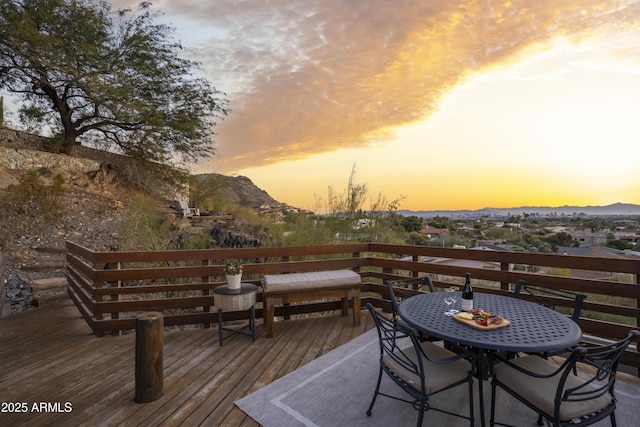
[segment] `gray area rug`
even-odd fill
[[[416,424],[418,413],[408,404],[381,396],[376,401],[371,418],[367,416],[366,412],[374,391],[377,378],[379,351],[376,331],[373,329],[278,380],[235,402],[239,408],[264,427],[307,426],[331,427],[340,425],[355,426],[400,426]],[[507,421],[515,425],[534,426],[537,415],[502,392],[498,390],[497,420]],[[637,421],[637,407],[640,403],[640,390],[637,384],[618,382],[616,388],[619,404],[616,412],[618,425],[629,425],[625,421]],[[468,405],[464,385],[431,397],[429,402],[435,407],[468,414]],[[433,411],[427,411],[423,425],[469,426],[469,421]],[[381,389],[390,394],[402,396],[401,390],[384,375]],[[486,414],[488,424],[490,401],[490,383],[485,381],[484,387]],[[477,387],[474,383],[476,425],[480,425]],[[596,426],[610,426],[608,419],[600,422]]]

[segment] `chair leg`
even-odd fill
[[[373,397],[369,407],[366,413],[368,415],[366,416],[371,416],[373,407],[378,394],[381,382],[383,371],[381,366],[380,368],[377,383]]]
[[[426,402],[424,399],[420,401],[419,416],[417,422],[417,427],[421,427],[422,425],[423,420],[424,416],[424,413],[426,409]]]
[[[473,377],[469,377],[469,409],[470,409],[469,413],[470,421],[470,425],[473,427],[474,425],[474,411],[473,390]]]
[[[613,427],[617,427],[616,419],[615,417],[615,413],[611,413],[610,417],[611,425]]]
[[[491,388],[491,397],[490,418],[490,427],[493,427],[495,424],[495,412],[496,392],[496,386],[492,381]]]

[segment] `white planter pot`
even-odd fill
[[[226,277],[229,289],[239,289],[241,288],[241,284],[242,274],[239,274],[235,275],[226,275]]]

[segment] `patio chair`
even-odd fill
[[[586,348],[576,347],[561,366],[537,355],[531,355],[509,360],[503,358],[496,354],[490,356],[503,363],[492,364],[492,388],[490,425],[507,425],[495,422],[496,391],[499,387],[524,404],[538,413],[538,425],[543,425],[543,419],[554,426],[587,426],[609,417],[612,427],[616,426],[615,412],[616,402],[614,391],[617,370],[621,359],[630,342],[640,338],[640,331],[632,330],[620,341],[605,345]],[[587,369],[582,370],[579,376],[574,373],[577,363],[583,364]]]
[[[574,322],[578,323],[582,308],[583,302],[587,295],[556,289],[539,285],[532,284],[524,280],[519,280],[516,285],[513,297],[518,298],[522,295],[529,296],[531,300],[542,305],[554,310],[561,311],[558,307],[567,307],[567,310],[571,313],[570,317]]]
[[[184,200],[178,200],[178,203],[183,214],[183,218],[186,219],[195,216],[200,216],[200,212],[198,208],[188,206],[188,201]]]
[[[474,356],[471,352],[456,354],[430,342],[419,342],[416,336],[411,329],[384,316],[375,310],[371,304],[367,303],[367,307],[375,323],[379,338],[380,352],[378,380],[372,400],[366,414],[371,417],[373,407],[378,395],[384,396],[410,404],[419,411],[417,426],[421,426],[425,411],[432,410],[469,420],[472,427],[474,422],[473,409],[473,372],[475,364],[473,360]],[[431,406],[428,401],[428,396],[466,383],[468,387],[469,416],[460,415],[460,411],[452,412]],[[383,393],[380,389],[383,372],[410,397],[401,397]],[[466,358],[473,359],[470,363]]]
[[[429,292],[436,292],[435,288],[429,276],[422,276],[424,277],[393,280],[384,280],[384,282],[389,288],[394,290],[394,295],[402,300],[414,296],[419,292],[428,289]],[[398,298],[393,298],[391,299],[394,317],[397,316]]]
[[[578,293],[532,284],[524,280],[519,280],[516,285],[513,297],[518,298],[522,295],[530,296],[533,301],[553,310],[570,313],[570,317],[574,322],[578,323],[582,309],[583,302],[586,298],[585,294]],[[550,356],[564,354],[571,352],[572,348],[539,354],[547,359]],[[557,309],[562,306],[565,309]]]
[[[402,300],[416,295],[420,291],[425,288],[428,288],[430,292],[435,292],[435,288],[428,275],[420,278],[415,278],[395,280],[384,280],[384,282],[387,286],[392,307],[392,319],[397,322],[403,322],[401,318],[398,315],[399,302],[396,294],[400,295]],[[431,337],[427,337],[422,333],[418,331],[418,338],[422,341],[439,341],[439,338]],[[410,327],[404,323],[403,323],[404,327]]]

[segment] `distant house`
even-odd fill
[[[474,227],[466,226],[466,225],[456,229],[456,235],[463,237],[468,236],[472,237],[477,239],[482,237],[482,232],[478,229]]]
[[[376,224],[374,219],[362,218],[357,220],[354,226],[354,229],[360,229],[366,227],[374,227]]]
[[[632,243],[636,243],[640,240],[640,236],[636,233],[635,229],[628,229],[624,230],[620,230],[613,233],[615,239],[618,240],[625,240]]]
[[[637,227],[639,224],[639,222],[635,220],[625,219],[623,220],[618,220],[612,221],[612,224],[615,224],[617,228],[618,227]]]
[[[476,248],[481,248],[486,250],[503,251],[509,251],[511,250],[507,244],[505,240],[500,241],[492,240],[479,240],[476,244]]]
[[[573,230],[566,231],[571,235],[574,240],[578,241],[581,247],[585,247],[597,245],[602,245],[606,244],[607,238],[607,233],[603,231],[594,232],[590,229],[582,230]]]
[[[616,249],[617,248],[611,248],[604,246],[572,247],[568,247],[560,246],[557,250],[556,254],[578,256],[594,256],[604,258],[616,258],[625,257],[633,255],[632,251]]]
[[[421,229],[420,232],[422,234],[429,238],[439,237],[441,235],[445,234],[449,234],[449,229],[445,228],[438,228],[427,225]]]
[[[545,227],[545,231],[546,230],[551,233],[555,233],[556,234],[562,232],[569,232],[569,230],[567,227],[563,226],[556,226],[552,227]]]

